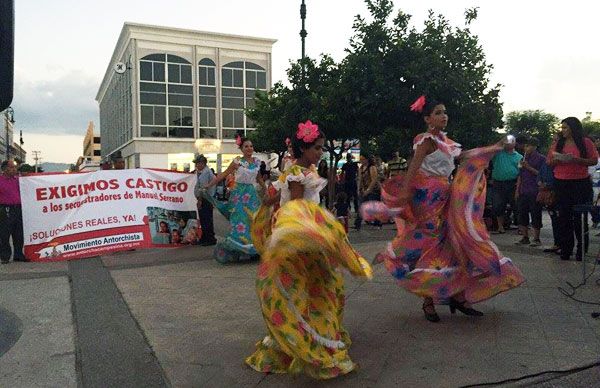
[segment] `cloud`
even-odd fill
[[[84,134],[88,123],[91,119],[98,126],[99,122],[98,115],[98,106],[94,98],[99,86],[97,79],[82,72],[72,72],[61,76],[55,79],[28,81],[27,75],[17,71],[15,78],[14,100],[12,106],[15,112],[16,127],[27,133],[49,134],[75,134],[80,135]]]

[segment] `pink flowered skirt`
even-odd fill
[[[413,197],[409,207],[403,209],[395,208],[395,198],[403,184],[402,177],[395,177],[384,184],[382,195],[383,202],[370,202],[363,205],[362,213],[365,219],[385,219],[391,215],[395,217],[398,232],[395,238],[377,258],[384,262],[387,269],[402,287],[422,297],[432,297],[437,304],[447,303],[451,297],[460,294],[470,303],[480,302],[524,283],[524,277],[510,259],[502,255],[495,244],[491,241],[483,220],[486,186],[484,171],[493,153],[489,147],[470,151],[470,158],[462,162],[452,183],[445,177],[433,177],[419,173],[412,183]]]

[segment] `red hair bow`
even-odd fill
[[[410,107],[410,109],[411,111],[421,113],[426,103],[426,99],[425,95],[421,95]]]

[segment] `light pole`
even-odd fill
[[[304,62],[305,56],[305,39],[307,35],[307,31],[305,29],[306,9],[305,0],[302,0],[301,6],[300,9],[300,15],[302,23],[302,28],[300,32],[300,33],[302,45],[301,51],[302,49],[301,56],[302,62]]]
[[[4,112],[5,116],[6,142],[6,160],[9,160],[10,156],[10,150],[9,131],[9,122],[11,126],[15,123],[14,116],[14,112],[13,108],[9,106]]]

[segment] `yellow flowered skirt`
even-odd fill
[[[257,350],[245,360],[248,365],[259,372],[282,373],[305,373],[317,379],[326,379],[350,372],[356,368],[348,354],[350,338],[343,326],[344,292],[343,267],[355,276],[372,278],[372,268],[349,244],[343,225],[338,222],[333,215],[316,204],[305,200],[294,200],[287,203],[272,217],[269,208],[263,207],[256,214],[252,229],[253,242],[261,255],[256,287],[268,333],[266,337],[257,343]]]

